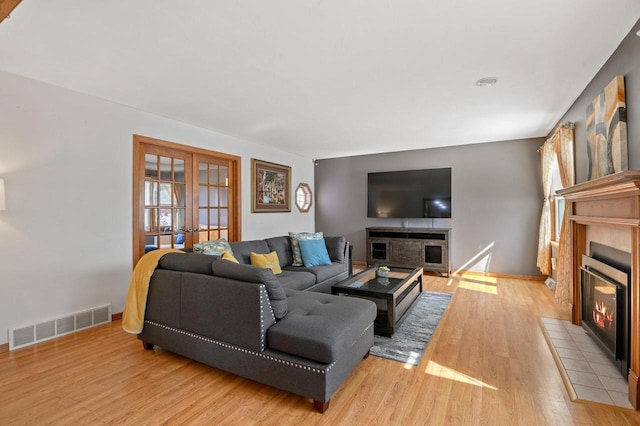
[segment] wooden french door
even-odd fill
[[[182,249],[192,247],[196,242],[222,238],[232,241],[240,240],[240,157],[134,135],[133,206],[133,265],[147,252],[160,248],[174,247]]]

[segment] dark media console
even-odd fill
[[[403,267],[421,267],[426,271],[432,271],[450,275],[450,237],[451,229],[419,228],[366,228],[367,250],[367,265],[373,265],[378,264],[382,265]]]

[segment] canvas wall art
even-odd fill
[[[627,134],[627,124],[624,80],[623,76],[616,76],[594,100],[587,108],[587,118],[586,125],[587,129],[588,159],[588,172],[589,180],[608,175],[628,169]]]

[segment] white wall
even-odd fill
[[[292,213],[251,214],[251,157],[292,166],[292,190],[302,181],[314,186],[313,160],[200,128],[85,95],[0,71],[0,175],[6,182],[7,210],[0,213],[0,345],[7,342],[7,326],[18,326],[111,302],[113,312],[122,312],[132,268],[132,135],[137,134],[242,156],[242,239],[247,240],[285,234],[289,231],[313,230],[315,211],[302,215],[292,204]]]

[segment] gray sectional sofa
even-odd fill
[[[151,278],[143,330],[138,336],[147,350],[157,345],[167,350],[234,374],[312,399],[317,410],[323,412],[327,409],[331,397],[373,345],[373,325],[376,315],[375,303],[362,299],[336,296],[320,293],[330,290],[331,285],[349,275],[348,245],[344,237],[324,237],[333,264],[308,268],[291,266],[289,237],[276,237],[271,239],[231,243],[233,253],[240,264],[198,253],[172,253],[164,255]],[[251,266],[248,257],[251,251],[258,253],[277,252],[283,272],[276,277],[271,270]]]

